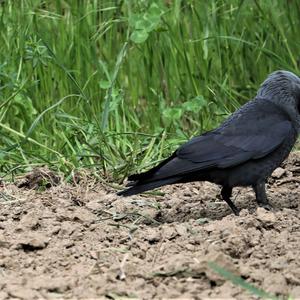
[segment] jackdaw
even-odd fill
[[[222,186],[221,195],[235,214],[239,215],[239,211],[230,198],[232,194],[232,188],[238,186],[251,186],[254,190],[258,205],[268,208],[271,207],[266,196],[265,185],[266,180],[277,167],[286,159],[293,147],[300,132],[300,78],[291,72],[281,70],[270,74],[260,87],[254,99],[248,102],[236,111],[217,128],[193,138],[181,146],[168,158],[155,167],[146,172],[129,176],[128,180],[133,181],[127,185],[131,186],[117,194],[124,196],[130,196],[170,184],[198,181],[209,181]]]

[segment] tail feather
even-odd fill
[[[179,181],[180,177],[172,177],[162,180],[160,180],[146,183],[138,182],[133,186],[129,188],[124,190],[117,193],[119,196],[123,196],[125,197],[130,196],[144,192],[150,190],[160,187],[164,185],[175,183]]]
[[[143,173],[130,175],[128,178],[129,181],[138,181],[150,179],[156,172],[157,171],[162,167],[172,160],[176,155],[175,151],[170,157],[164,160],[156,166],[153,168]]]

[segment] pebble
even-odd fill
[[[282,177],[286,172],[286,170],[280,167],[278,168],[277,168],[273,171],[272,176],[273,177],[278,179]]]

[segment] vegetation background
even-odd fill
[[[300,44],[299,36],[300,20],[300,2],[289,0],[265,1],[221,0],[202,1],[196,0],[164,0],[159,1],[141,0],[81,0],[48,1],[32,0],[1,0],[0,5],[0,175],[9,179],[22,172],[30,171],[33,167],[46,165],[65,174],[67,179],[75,169],[89,168],[101,178],[120,181],[130,173],[140,171],[155,164],[181,143],[192,136],[214,127],[239,106],[254,96],[259,85],[269,73],[277,69],[286,69],[299,74]]]

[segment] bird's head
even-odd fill
[[[266,99],[274,103],[279,106],[288,113],[291,117],[295,118],[295,116],[300,115],[300,78],[292,72],[281,70],[271,73],[263,83],[258,91],[257,96],[263,99]]]

